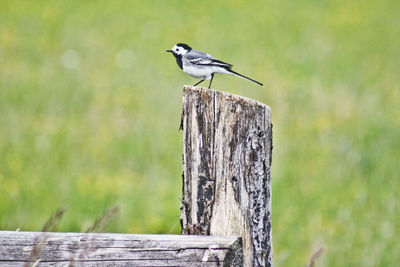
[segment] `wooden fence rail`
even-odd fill
[[[5,267],[28,266],[126,266],[223,266],[241,266],[241,239],[236,237],[185,236],[181,235],[152,235],[93,233],[57,233],[23,232],[1,231],[0,236],[0,266]]]
[[[0,231],[0,266],[233,266],[272,266],[271,207],[271,178],[270,173],[272,154],[272,127],[269,107],[253,100],[239,96],[198,87],[185,86],[183,96],[182,125],[184,136],[183,176],[181,215],[182,235],[155,235],[74,233],[22,232]]]

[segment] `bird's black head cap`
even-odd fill
[[[181,47],[188,51],[192,50],[192,48],[188,45],[184,43],[178,43],[177,46]]]

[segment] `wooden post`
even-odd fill
[[[238,235],[242,237],[243,241],[244,266],[272,266],[271,211],[271,180],[270,173],[272,150],[272,127],[269,107],[263,104],[247,98],[222,92],[197,87],[185,86],[183,96],[182,122],[184,138],[183,171],[183,195],[181,209],[182,234],[217,235],[227,236]]]

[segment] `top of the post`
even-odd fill
[[[215,97],[216,94],[221,95],[227,99],[230,99],[235,102],[244,102],[265,108],[266,111],[269,115],[271,112],[271,110],[269,106],[265,104],[255,100],[242,96],[225,92],[207,88],[196,86],[184,85],[183,91],[184,93],[191,92],[195,92],[208,95],[211,94]]]

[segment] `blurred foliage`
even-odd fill
[[[325,250],[315,266],[395,266],[400,260],[400,178],[400,4],[396,1],[267,1],[4,1],[0,1],[0,229],[40,230],[48,218],[58,207],[65,206],[67,211],[59,225],[60,231],[83,231],[92,225],[96,217],[114,205],[120,206],[120,211],[107,230],[112,232],[157,233],[178,233],[180,229],[178,217],[181,180],[182,133],[178,131],[183,84],[193,84],[197,81],[181,72],[172,56],[164,52],[178,42],[184,42],[235,65],[237,71],[265,83],[263,88],[232,76],[217,76],[213,84],[214,88],[256,99],[271,106],[274,124],[273,187],[273,227],[274,259],[276,266],[304,266],[313,252],[322,246]]]

